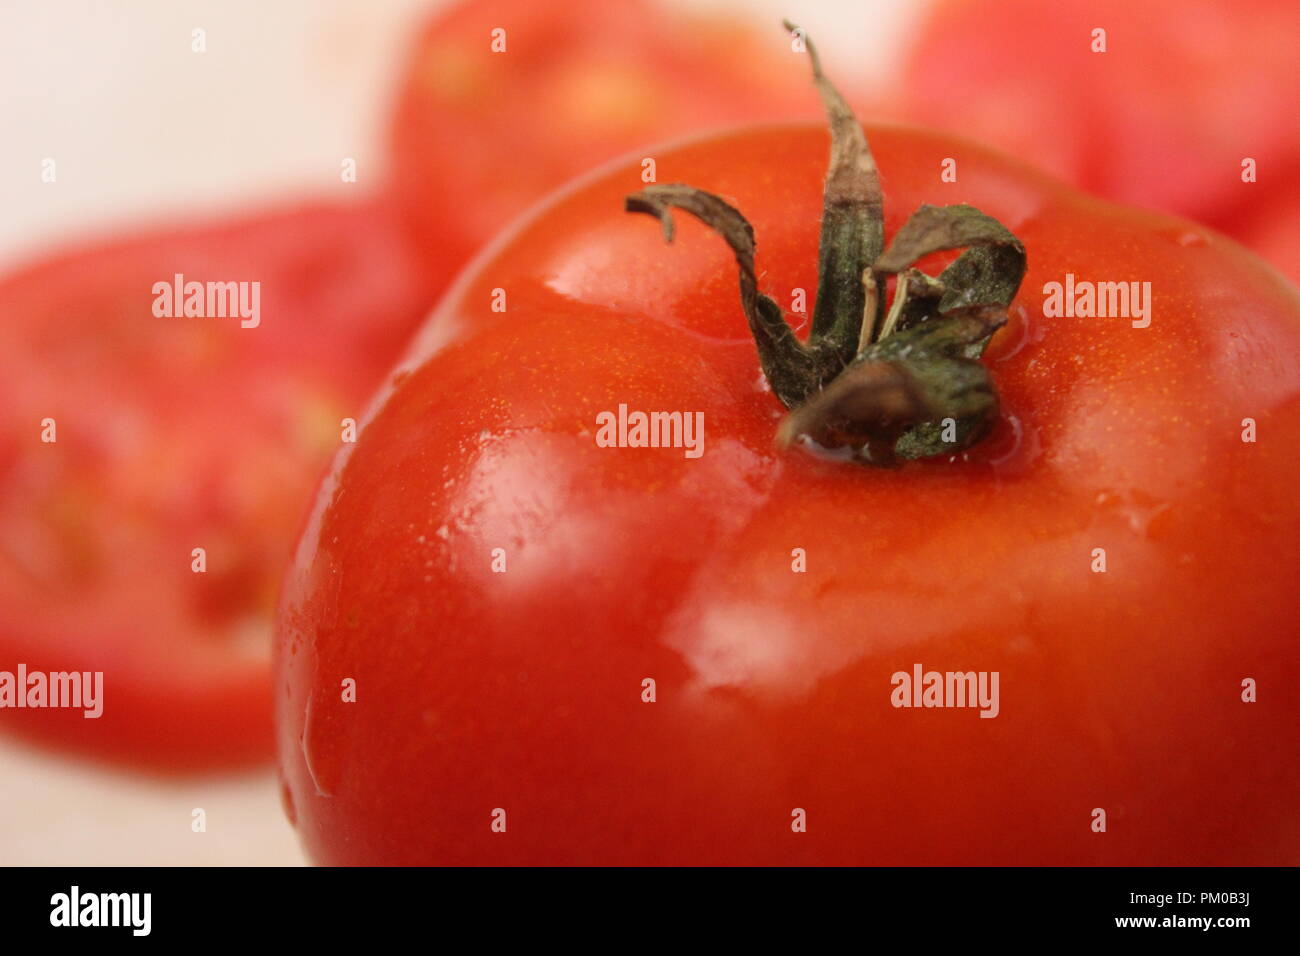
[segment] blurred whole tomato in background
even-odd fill
[[[741,16],[667,14],[661,5],[643,0],[575,0],[560,5],[525,0],[488,0],[460,4],[424,26],[406,71],[393,116],[390,141],[396,191],[429,270],[441,281],[450,278],[478,247],[558,184],[628,151],[717,126],[820,116],[820,107],[775,20],[763,31]]]
[[[941,0],[929,8],[893,101],[906,120],[953,131],[1034,163],[1086,190],[1117,201],[1171,212],[1209,224],[1244,243],[1281,268],[1295,282],[1300,276],[1300,126],[1295,117],[1300,98],[1300,49],[1297,45],[1298,4],[1290,0]],[[1256,163],[1256,182],[1243,182],[1243,160]]]

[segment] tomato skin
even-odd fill
[[[128,238],[90,242],[38,261],[0,280],[0,530],[0,671],[103,671],[103,715],[89,720],[78,710],[0,709],[0,727],[77,753],[153,771],[194,771],[266,761],[273,751],[269,640],[278,585],[302,519],[302,504],[340,437],[340,418],[360,415],[359,401],[399,353],[400,344],[422,315],[429,295],[403,246],[391,208],[371,203],[357,206],[306,204],[184,229],[151,229]],[[191,280],[261,282],[260,325],[241,329],[239,318],[156,317],[153,283],[172,282],[176,272]],[[207,571],[191,571],[192,548],[206,548]],[[56,422],[57,442],[40,442],[45,417]]]
[[[940,0],[932,6],[910,52],[899,92],[900,114],[912,121],[978,139],[1045,168],[1083,189],[1114,200],[1184,215],[1220,229],[1281,266],[1296,283],[1297,240],[1281,248],[1268,231],[1256,231],[1252,220],[1265,209],[1300,204],[1296,175],[1300,160],[1300,128],[1294,121],[1294,103],[1300,96],[1300,69],[1294,45],[1295,5],[1287,0],[1200,0],[1192,4],[1167,0],[1067,0],[1046,4],[1031,0]],[[1242,181],[1242,161],[1248,156],[1257,163],[1257,182]],[[1106,52],[1092,52],[1093,30],[1106,30]]]
[[[430,274],[447,283],[475,252],[530,206],[567,181],[630,150],[721,125],[764,120],[821,117],[821,109],[801,58],[793,55],[775,20],[762,34],[744,29],[731,19],[666,12],[649,0],[572,0],[563,4],[538,4],[528,0],[477,0],[455,5],[431,19],[416,40],[394,106],[390,128],[393,183]],[[504,30],[505,52],[492,51],[494,30]]]
[[[1294,572],[1300,558],[1300,522],[1289,468],[1300,432],[1300,297],[1237,244],[1199,225],[1091,199],[986,148],[917,130],[867,127],[884,186],[888,236],[919,203],[971,203],[1007,225],[1027,246],[1030,273],[986,356],[1003,399],[1004,421],[960,460],[873,471],[772,448],[781,407],[764,389],[737,298],[735,266],[723,242],[683,215],[670,248],[652,222],[622,213],[622,197],[640,187],[634,159],[568,188],[492,244],[440,305],[321,490],[281,599],[276,694],[284,799],[310,854],[319,864],[842,864],[1294,864],[1299,858],[1297,738]],[[732,200],[755,225],[761,286],[787,308],[795,287],[813,292],[827,133],[814,127],[780,126],[719,135],[658,152],[662,179],[688,182]],[[1146,330],[1121,319],[1045,319],[1041,287],[1069,272],[1091,279],[1152,281],[1155,313]],[[595,416],[624,402],[630,409],[703,411],[706,453],[595,447]],[[893,709],[891,674],[927,669],[999,671],[1002,712],[989,720],[968,709]],[[958,157],[960,183],[939,182],[941,160]],[[1242,418],[1257,420],[1260,441],[1241,442]],[[1257,704],[1239,699],[1247,676],[1261,688]],[[1108,811],[1107,833],[1090,831],[1095,807]],[[807,810],[807,833],[791,832],[793,809]],[[792,549],[805,549],[808,571],[792,574]],[[1107,549],[1107,573],[1090,571],[1096,547]],[[493,289],[507,289],[508,311],[492,312]],[[641,702],[645,677],[657,681],[656,703]],[[491,571],[493,548],[505,549],[507,572]],[[491,831],[495,809],[506,810],[507,832]],[[344,679],[356,680],[356,702],[341,700]]]

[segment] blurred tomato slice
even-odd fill
[[[192,770],[255,762],[271,755],[270,626],[276,591],[311,488],[341,437],[341,419],[355,417],[433,296],[407,255],[390,206],[306,205],[221,224],[156,232],[80,248],[37,262],[0,282],[0,670],[104,672],[103,716],[88,720],[80,710],[1,709],[0,726],[92,755],[158,770]],[[237,318],[155,316],[153,286],[179,275],[196,282],[260,282],[260,324],[244,329]],[[56,442],[42,442],[42,421],[54,420]],[[191,570],[196,547],[206,552],[206,572]]]

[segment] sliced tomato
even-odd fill
[[[303,502],[331,449],[342,440],[341,419],[360,415],[358,402],[377,381],[431,297],[399,240],[391,207],[307,205],[207,226],[147,232],[128,239],[86,245],[34,264],[0,281],[0,630],[0,672],[103,672],[102,716],[88,719],[80,708],[0,708],[0,725],[90,754],[159,769],[192,769],[261,760],[271,754],[269,635],[278,577],[290,553]],[[173,283],[179,273],[185,281],[259,283],[259,320],[155,315],[155,283]],[[193,570],[201,547],[206,569]]]

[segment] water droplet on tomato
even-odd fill
[[[1172,228],[1161,230],[1160,234],[1164,237],[1183,247],[1207,246],[1210,240],[1205,233],[1183,226],[1177,226]]]
[[[1122,503],[1119,510],[1124,519],[1128,522],[1131,531],[1136,535],[1143,538],[1158,540],[1169,532],[1173,506],[1171,502],[1158,500],[1135,489],[1129,493],[1128,500]]]
[[[987,462],[1001,477],[1016,477],[1028,472],[1043,454],[1037,431],[1024,423],[1018,415],[1006,411],[993,433],[985,439]]]
[[[995,335],[989,353],[989,362],[1002,363],[1014,358],[1022,352],[1027,346],[1041,342],[1045,337],[1048,331],[1045,325],[1038,324],[1031,320],[1029,311],[1023,305],[1016,305],[1009,312],[1009,320],[1006,326]]]

